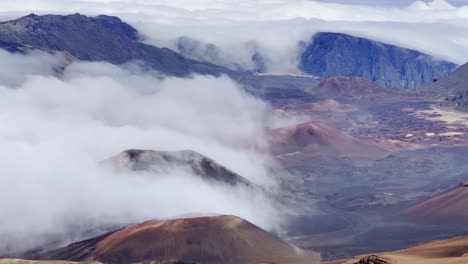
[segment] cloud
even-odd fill
[[[419,10],[452,10],[456,9],[455,7],[446,1],[442,0],[435,0],[431,2],[417,1],[410,5],[410,9]]]
[[[332,2],[346,4],[363,5],[384,6],[408,6],[414,3],[416,1],[414,0],[381,0],[377,1],[373,0],[332,0],[327,2]],[[448,0],[443,2],[448,3],[452,5],[462,5],[467,3],[462,0]],[[424,4],[431,3],[431,0],[426,0],[422,1],[418,1],[423,3]]]
[[[310,41],[312,35],[319,31],[344,32],[426,52],[439,58],[462,64],[468,61],[468,6],[453,5],[443,0],[427,1],[401,2],[398,6],[379,5],[363,1],[354,1],[355,5],[325,1],[296,0],[292,1],[282,0],[258,1],[239,0],[235,1],[221,0],[213,1],[201,0],[187,1],[177,0],[173,1],[163,0],[148,1],[144,0],[96,0],[92,1],[76,0],[20,0],[21,4],[4,1],[0,4],[0,8],[4,17],[35,12],[42,14],[49,13],[66,13],[79,12],[90,15],[105,14],[118,15],[137,28],[148,43],[177,50],[178,38],[187,37],[201,43],[192,55],[196,58],[204,58],[231,68],[255,69],[258,65],[251,58],[256,55],[263,59],[266,72],[277,72],[297,73],[297,57],[301,50],[298,41]],[[217,47],[216,56],[203,56],[210,44]]]
[[[6,51],[0,49],[0,70],[0,83],[11,87],[15,87],[21,84],[24,80],[25,76],[41,75],[49,76],[54,74],[57,68],[57,66],[61,64],[63,58],[43,53],[44,52],[31,52],[28,56],[19,54],[11,54]]]
[[[275,185],[268,172],[271,162],[267,154],[261,151],[263,130],[268,121],[269,106],[245,93],[228,77],[193,76],[189,78],[161,78],[150,72],[146,72],[131,64],[120,67],[104,63],[74,63],[59,78],[41,69],[48,69],[54,65],[56,58],[41,54],[22,56],[0,53],[2,71],[13,65],[11,78],[0,80],[0,142],[2,146],[0,174],[0,210],[2,214],[0,221],[0,254],[11,251],[31,248],[52,241],[71,242],[100,232],[89,233],[89,229],[106,227],[190,213],[234,214],[245,218],[267,229],[277,228],[281,224],[274,204],[261,194],[206,183],[184,171],[175,170],[167,174],[152,174],[124,172],[117,174],[99,166],[99,162],[130,148],[162,150],[192,149],[210,157],[254,182],[266,186]]]

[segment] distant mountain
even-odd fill
[[[33,14],[14,20],[0,23],[0,49],[3,43],[7,43],[6,49],[17,50],[16,46],[26,46],[57,51],[65,51],[80,60],[89,61],[104,61],[114,64],[121,64],[136,60],[142,61],[150,68],[170,75],[183,76],[191,73],[210,74],[216,75],[224,73],[235,74],[235,72],[216,65],[186,58],[167,48],[160,48],[142,43],[138,41],[138,33],[133,27],[121,21],[118,17],[106,16],[89,17],[79,14],[63,16],[59,15],[49,15],[39,16]]]
[[[424,87],[424,92],[435,98],[440,101],[440,106],[444,107],[448,107],[458,111],[464,112],[468,112],[468,64],[464,64],[466,65],[461,66],[449,75],[434,82]]]
[[[95,260],[105,263],[119,264],[140,263],[177,263],[186,264],[201,263],[205,264],[276,263],[303,263],[307,260],[313,260],[313,256],[287,243],[243,219],[233,216],[214,216],[167,220],[153,220],[129,226],[117,231],[84,241],[75,243],[63,248],[44,254],[41,259],[55,259],[79,261],[90,260]]]
[[[336,76],[358,76],[367,78],[386,88],[411,89],[416,89],[430,83],[435,79],[445,76],[456,68],[456,64],[445,61],[436,60],[432,57],[418,51],[403,48],[367,39],[339,33],[317,33],[313,38],[310,44],[306,44],[304,52],[300,55],[300,68],[306,73],[326,78]]]
[[[173,169],[183,170],[198,176],[203,179],[212,182],[223,183],[232,186],[254,187],[252,183],[243,177],[219,164],[213,160],[203,155],[191,150],[173,151],[165,151],[139,150],[133,149],[124,151],[108,160],[104,161],[104,164],[110,164],[113,168],[120,169],[126,169],[135,171],[162,172],[166,172]]]
[[[468,91],[468,63],[461,66],[455,70],[447,76],[440,79],[435,80],[423,88],[427,91],[435,93],[440,96],[445,96],[443,95],[451,96],[455,96],[462,92]]]

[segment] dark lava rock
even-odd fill
[[[382,259],[377,256],[373,255],[369,256],[368,256],[359,260],[360,261],[355,263],[357,264],[390,264],[390,263]]]
[[[211,159],[201,154],[191,150],[171,151],[164,151],[142,150],[131,149],[124,151],[108,160],[104,163],[109,164],[118,169],[129,169],[135,171],[146,171],[165,172],[174,168],[181,169],[198,176],[207,181],[222,183],[232,186],[254,187],[254,185],[247,179],[230,170]]]

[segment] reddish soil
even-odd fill
[[[449,223],[456,223],[465,224],[468,219],[468,183],[463,183],[456,187],[446,191],[422,202],[401,211],[403,215],[420,221],[426,222]]]

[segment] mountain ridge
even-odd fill
[[[78,13],[70,15],[44,15],[40,16],[33,14],[9,21],[0,22],[0,41],[3,42],[57,51],[66,51],[80,60],[89,61],[104,61],[114,64],[122,64],[133,61],[143,61],[149,69],[156,70],[168,75],[179,76],[185,76],[193,73],[217,75],[224,74],[235,75],[239,73],[210,63],[188,59],[169,49],[156,47],[140,42],[137,30],[117,17],[102,15],[90,17]]]
[[[445,76],[456,68],[456,64],[450,62],[437,60],[430,56],[419,51],[404,48],[364,38],[341,33],[324,32],[320,32],[314,35],[310,43],[305,45],[304,51],[300,56],[300,68],[306,73],[315,75],[325,78],[337,76],[349,76],[366,77],[382,86],[386,88],[407,89],[417,89],[431,82],[435,79]]]

